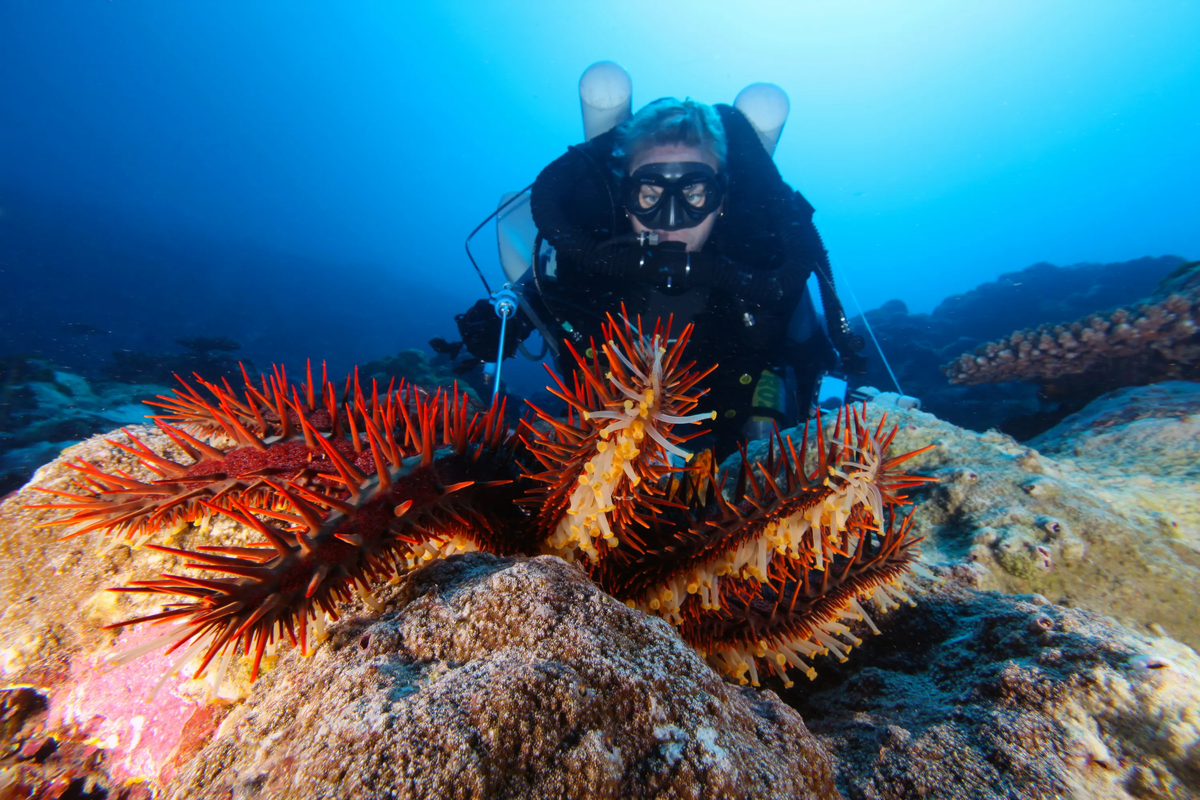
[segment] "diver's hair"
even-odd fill
[[[716,158],[719,172],[724,170],[727,154],[727,140],[721,119],[712,107],[689,98],[682,101],[668,96],[650,103],[616,128],[613,155],[619,165],[620,175],[624,175],[630,162],[635,155],[655,146],[670,145],[686,145],[708,152]]]

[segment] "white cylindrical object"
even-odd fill
[[[591,65],[582,75],[579,84],[579,90],[585,138],[590,140],[610,130],[631,116],[632,81],[627,72],[617,64],[606,60]]]
[[[786,93],[777,85],[769,83],[755,83],[748,86],[737,95],[733,105],[751,122],[768,154],[773,155],[781,133],[790,111],[790,104]]]

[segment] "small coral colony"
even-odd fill
[[[801,443],[775,433],[765,462],[750,464],[744,452],[736,475],[718,475],[711,458],[692,459],[682,446],[700,433],[677,433],[714,415],[699,413],[705,372],[682,360],[691,328],[672,338],[670,320],[653,328],[610,318],[593,361],[575,353],[576,375],[547,387],[570,407],[564,419],[537,409],[510,431],[502,402],[476,414],[459,391],[429,394],[411,385],[364,393],[356,376],[339,389],[325,379],[292,385],[281,368],[237,390],[201,379],[160,400],[157,424],[189,458],[182,464],[136,440],[112,444],[134,455],[159,478],[147,482],[79,460],[72,489],[37,507],[65,510],[69,537],[99,530],[145,540],[219,514],[253,530],[261,540],[209,545],[188,551],[150,543],[147,547],[184,558],[189,574],[167,574],[113,590],[166,597],[160,612],[117,623],[114,628],[149,622],[164,632],[114,657],[119,664],[161,647],[219,685],[235,654],[252,660],[252,680],[265,653],[286,638],[306,653],[355,592],[373,609],[382,610],[371,589],[434,559],[476,549],[503,555],[548,553],[579,562],[605,591],[632,607],[663,617],[724,676],[757,686],[767,669],[789,686],[794,671],[814,678],[813,656],[831,654],[840,659],[859,642],[846,622],[859,621],[878,633],[866,607],[885,612],[909,600],[917,551],[902,492],[925,479],[896,472],[898,465],[920,452],[888,455],[896,429],[868,428],[864,409],[844,409],[833,429],[818,426],[810,457],[807,429]]]

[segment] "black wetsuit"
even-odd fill
[[[555,251],[554,275],[544,262],[522,281],[521,294],[548,331],[572,342],[582,354],[609,312],[617,315],[622,307],[649,320],[674,313],[676,331],[689,321],[696,325],[688,354],[699,363],[721,365],[707,380],[710,390],[702,409],[718,411],[715,429],[726,451],[751,415],[781,416],[777,410],[751,407],[755,386],[763,370],[793,368],[799,393],[806,403],[817,372],[837,366],[837,355],[819,326],[808,325],[813,334],[804,341],[789,341],[787,334],[794,314],[813,310],[805,295],[806,281],[815,270],[821,277],[822,295],[831,334],[844,358],[855,358],[855,343],[833,290],[826,251],[812,222],[813,207],[786,184],[747,119],[732,106],[717,105],[728,141],[726,205],[701,253],[692,253],[686,274],[682,251],[643,247],[636,240],[615,188],[619,165],[613,157],[613,131],[573,148],[544,169],[532,187],[531,210],[539,232]],[[498,333],[488,342],[472,342],[460,317],[465,343],[477,357],[494,360]],[[535,327],[520,313],[505,348],[511,352]],[[573,366],[565,348],[559,348],[559,367],[568,372]],[[490,308],[476,307],[479,311],[495,317]]]

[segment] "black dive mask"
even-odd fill
[[[645,164],[624,179],[622,192],[626,209],[650,230],[670,231],[696,227],[720,206],[724,193],[724,181],[710,166],[699,162],[664,162]]]

